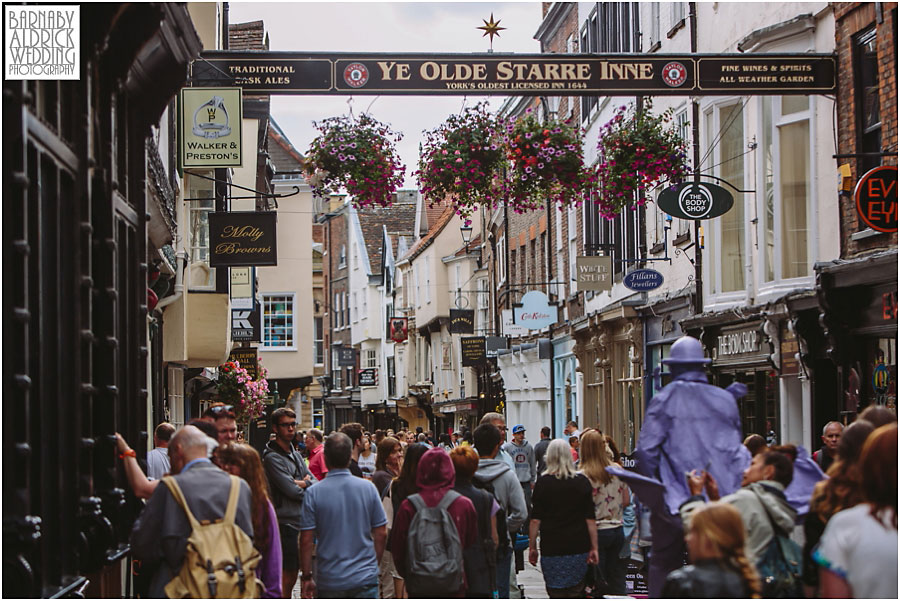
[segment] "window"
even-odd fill
[[[332,350],[332,390],[340,390],[342,387],[342,369],[339,365],[339,348]]]
[[[576,268],[577,248],[575,240],[570,240],[569,245],[569,279],[573,282],[577,280],[576,273],[577,273]]]
[[[809,237],[808,216],[811,193],[809,183],[812,178],[810,171],[810,102],[808,96],[785,96],[762,98],[762,146],[763,208],[761,212],[763,247],[763,275],[766,282],[809,275]]]
[[[488,280],[485,278],[480,278],[477,282],[477,294],[476,305],[477,309],[476,322],[476,332],[490,332],[490,318],[489,314],[490,296],[488,285]]]
[[[419,267],[418,263],[413,266],[413,286],[415,303],[416,307],[421,306],[420,297],[420,288]]]
[[[661,44],[660,25],[660,2],[650,2],[650,16],[649,39],[649,51],[652,52],[658,48]]]
[[[680,2],[671,3],[671,25],[667,35],[670,39],[681,27],[685,26],[686,10],[686,3]]]
[[[502,234],[499,238],[498,243],[496,247],[497,251],[497,256],[495,257],[497,261],[497,269],[499,276],[499,283],[504,283],[507,277],[506,270],[506,261],[507,255],[506,238]]]
[[[262,346],[270,350],[276,349],[295,350],[294,311],[294,294],[263,294],[263,337]]]
[[[341,321],[343,315],[340,304],[340,293],[335,293],[334,296],[332,316],[333,314],[333,325],[335,329],[339,329],[342,325]]]
[[[734,207],[709,227],[712,231],[706,237],[705,256],[711,259],[703,264],[709,266],[707,280],[712,294],[743,291],[745,287],[744,266],[746,262],[744,233],[745,215],[743,195],[733,190]],[[737,103],[728,105],[719,105],[705,114],[706,157],[704,172],[720,177],[738,188],[744,188],[744,137],[743,104]]]
[[[363,368],[377,368],[377,354],[376,350],[372,349],[364,350],[364,357]]]
[[[604,256],[612,256],[613,273],[619,275],[634,264],[627,264],[622,260],[641,257],[641,224],[645,217],[645,207],[641,206],[636,210],[624,210],[612,220],[607,220],[599,215],[596,198],[584,204],[585,243],[586,255],[598,255],[602,250]]]
[[[191,263],[200,262],[209,263],[210,241],[208,214],[215,211],[215,200],[214,181],[188,175],[188,198],[196,200],[187,201],[190,232],[190,259]],[[191,280],[190,289],[215,289],[216,280],[215,269],[211,268],[207,270],[194,270],[189,272],[193,275],[203,273],[205,277],[200,277],[197,281]],[[202,172],[202,175],[213,177],[214,171]]]
[[[315,365],[319,366],[324,365],[324,321],[322,317],[314,317],[314,359]]]
[[[353,388],[356,384],[355,383],[355,367],[349,366],[345,368],[346,370],[345,389],[349,388]]]
[[[581,30],[580,40],[580,44],[579,48],[582,53],[596,53],[600,51],[598,45],[598,22],[597,7],[590,14]],[[581,118],[582,122],[587,121],[591,115],[591,111],[598,105],[599,98],[595,96],[583,96],[581,99]]]
[[[357,297],[357,293],[353,291],[352,296],[351,311],[353,324],[354,323],[358,322],[359,318],[358,309]]]
[[[339,263],[338,268],[345,268],[347,264],[346,262],[347,256],[346,250],[346,246],[342,244],[339,257]]]
[[[396,386],[395,363],[395,358],[391,356],[386,359],[386,366],[387,394],[388,398],[394,398],[396,395]]]
[[[880,114],[879,85],[876,38],[876,29],[873,27],[856,37],[855,57],[857,113],[857,146],[860,152],[882,152],[882,122]],[[882,163],[880,157],[873,156],[859,158],[857,177]],[[865,224],[861,222],[861,227],[866,228]]]
[[[350,323],[350,311],[349,294],[346,292],[343,293],[344,318],[343,320],[345,327],[349,327]]]
[[[429,263],[427,258],[426,258],[423,265],[425,282],[424,290],[425,294],[425,299],[426,303],[431,303],[431,291],[430,268]]]

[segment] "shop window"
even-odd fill
[[[897,403],[897,338],[871,338],[866,340],[865,345],[866,360],[863,377],[860,383],[860,411],[866,406],[873,404],[884,405],[896,411]]]
[[[293,294],[263,294],[263,335],[262,346],[267,350],[296,350],[295,341],[294,306],[295,299]]]
[[[753,370],[742,372],[730,372],[720,373],[717,379],[717,385],[723,388],[736,381],[745,384],[748,389],[748,394],[738,401],[743,437],[753,434],[758,434],[769,440],[776,436],[778,429],[778,413],[779,409],[778,392],[778,379],[774,370]]]

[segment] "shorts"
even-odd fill
[[[282,554],[282,571],[297,571],[299,568],[299,537],[300,531],[298,526],[287,524],[279,524],[279,531],[281,540]]]

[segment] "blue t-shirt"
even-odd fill
[[[352,476],[348,469],[332,469],[325,478],[307,490],[301,511],[300,530],[316,530],[318,571],[316,587],[321,590],[345,590],[375,583],[378,577],[378,569],[371,530],[387,523],[380,496],[376,488],[370,481]]]

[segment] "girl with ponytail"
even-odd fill
[[[760,598],[761,586],[756,570],[749,562],[744,552],[745,538],[744,525],[738,510],[728,503],[712,502],[694,513],[686,537],[686,541],[692,565],[687,566],[673,572],[667,577],[662,596],[668,598]]]

